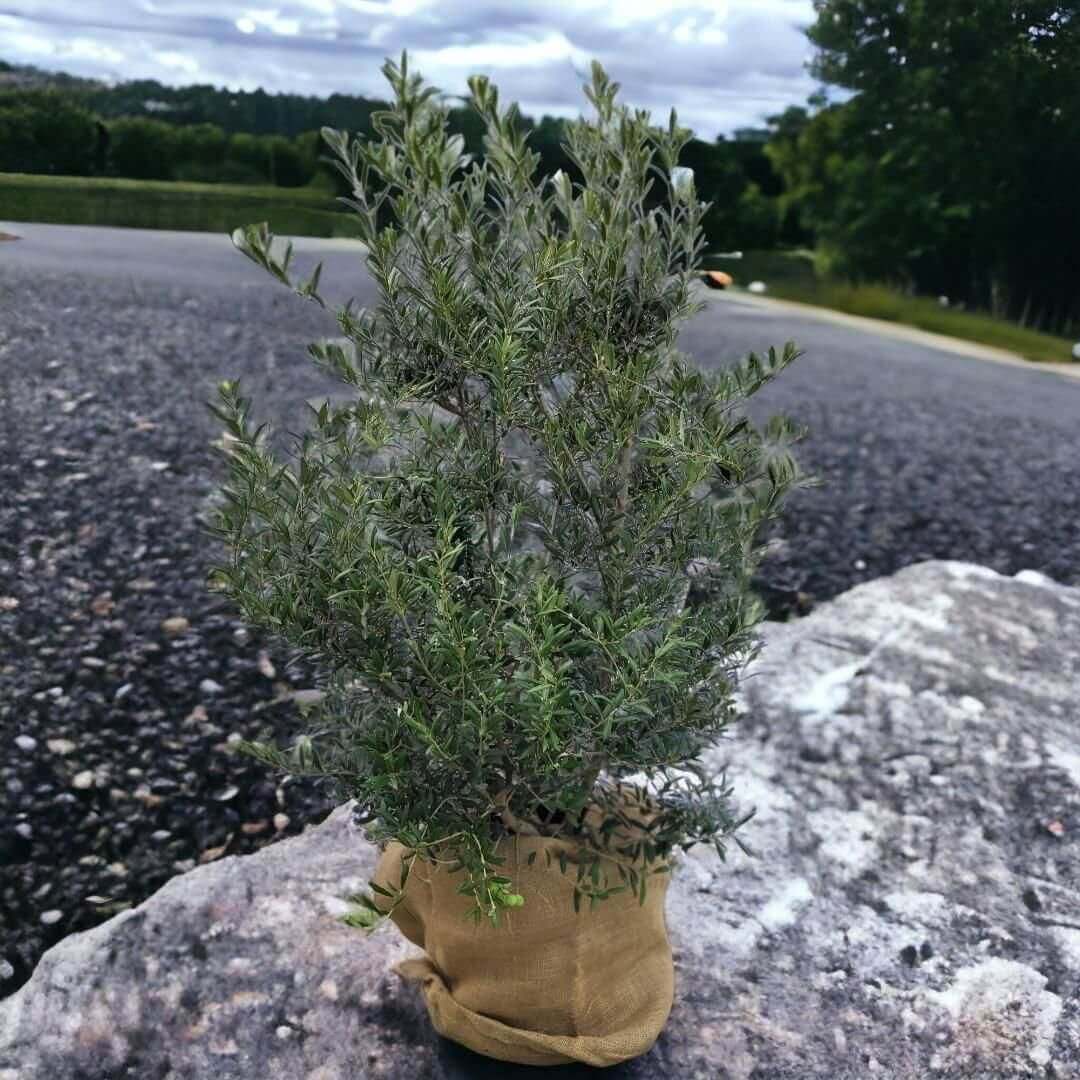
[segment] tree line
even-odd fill
[[[842,88],[850,97],[840,103],[816,95],[810,109],[792,108],[774,119],[767,153],[786,185],[781,201],[795,209],[814,236],[819,256],[831,271],[857,281],[888,282],[925,295],[941,295],[1037,328],[1063,334],[1080,332],[1080,5],[1049,0],[817,0],[808,36],[818,50],[812,69],[821,82]]]
[[[263,92],[234,92],[207,86],[169,87],[146,79],[110,87],[87,84],[0,89],[0,171],[219,183],[270,184],[285,187],[318,185],[341,192],[341,177],[322,160],[325,150],[318,130],[324,125],[371,137],[373,113],[388,106],[382,101],[338,94],[325,99]],[[795,215],[779,203],[783,184],[760,141],[721,139],[714,142],[694,139],[684,150],[683,163],[694,169],[700,197],[714,203],[704,224],[710,244],[731,248],[763,248],[804,240]],[[564,120],[546,115],[538,121],[523,115],[519,118],[541,160],[540,173],[550,175],[560,168],[573,176],[578,172],[563,150]],[[463,136],[468,152],[482,156],[482,125],[471,110],[461,107],[450,109],[450,129]]]

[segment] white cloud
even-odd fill
[[[517,100],[529,114],[575,115],[585,105],[580,86],[595,56],[622,85],[624,101],[664,117],[671,106],[703,137],[763,123],[764,117],[805,99],[814,87],[803,66],[809,49],[800,28],[813,20],[812,0],[561,0],[469,0],[189,0],[26,0],[0,19],[3,59],[105,78],[155,78],[178,85],[193,78],[226,86],[321,94],[336,92],[386,96],[379,69],[384,57],[408,48],[424,75],[450,94],[464,94],[466,76],[477,71],[493,75],[505,100]]]
[[[579,51],[561,33],[552,33],[542,37],[519,40],[495,40],[450,45],[417,51],[414,56],[419,66],[427,71],[435,67],[448,73],[459,69],[466,74],[483,69],[542,67],[553,63],[569,61],[587,65],[589,58]]]
[[[179,72],[187,76],[196,77],[200,72],[198,61],[190,54],[178,51],[164,50],[158,50],[153,53],[153,60],[164,69]]]

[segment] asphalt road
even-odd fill
[[[809,471],[824,477],[828,492],[798,492],[793,505],[808,518],[787,531],[792,541],[816,537],[791,583],[821,598],[860,580],[929,557],[965,558],[1008,572],[1033,568],[1070,583],[1080,580],[1080,537],[1074,523],[1080,511],[1080,472],[1075,465],[1080,436],[1080,366],[1053,371],[958,343],[900,328],[731,293],[709,292],[707,309],[685,327],[679,344],[706,368],[728,364],[745,355],[793,339],[805,355],[750,403],[750,416],[757,422],[781,411],[810,430],[801,457]],[[231,296],[244,303],[302,304],[236,251],[224,235],[0,223],[0,228],[21,238],[0,244],[0,280],[73,274],[102,283],[113,281],[130,298],[133,289],[160,287],[214,297],[217,309]],[[324,261],[323,292],[336,302],[355,297],[362,306],[375,298],[360,246],[352,241],[301,239],[295,243],[298,271]],[[841,537],[848,546],[840,555],[836,549]]]
[[[889,393],[903,394],[905,385],[920,393],[934,385],[948,396],[1010,415],[1076,420],[1080,413],[1080,382],[1064,387],[1080,374],[1080,363],[1057,370],[1024,362],[1000,363],[1003,353],[898,327],[831,313],[800,310],[800,306],[759,299],[736,293],[709,293],[710,308],[685,330],[680,345],[706,366],[727,363],[749,352],[794,339],[816,369],[818,361],[827,362],[834,381],[848,373],[858,378],[864,364],[873,364],[878,378],[887,377]],[[73,272],[95,277],[215,289],[272,288],[265,272],[238,253],[224,234],[217,234],[0,222],[0,230],[20,238],[0,245],[0,264],[40,272]],[[375,300],[375,289],[363,266],[363,247],[354,241],[336,239],[300,238],[294,240],[294,264],[299,275],[308,271],[320,260],[324,265],[322,292],[338,304],[355,297],[361,305]]]

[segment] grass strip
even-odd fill
[[[723,270],[733,275],[738,286],[744,286],[757,279],[767,284],[768,295],[860,316],[898,323],[927,331],[1005,350],[1035,362],[1070,362],[1073,343],[1065,338],[1033,330],[984,313],[941,306],[936,299],[906,295],[894,289],[879,285],[854,285],[816,275],[810,252],[747,252],[742,260],[706,259],[708,267]]]
[[[241,225],[267,220],[273,232],[289,235],[324,237],[355,236],[350,215],[340,210],[332,195],[316,189],[35,175],[0,173],[0,219],[12,222],[24,221],[51,224],[91,225],[226,233]]]

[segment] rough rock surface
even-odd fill
[[[1011,579],[970,564],[930,561],[855,588],[796,623],[766,624],[766,646],[744,683],[740,736],[709,755],[759,811],[744,833],[762,859],[691,852],[678,866],[668,906],[679,984],[670,1025],[650,1054],[605,1075],[751,1080],[1080,1077],[1080,755],[1076,739],[1080,670],[1080,592],[1026,571]],[[389,970],[409,949],[390,928],[367,940],[339,921],[345,895],[364,885],[375,853],[351,828],[347,806],[304,834],[248,856],[222,859],[173,879],[145,903],[50,949],[25,987],[0,1005],[0,1080],[202,1080],[324,1080],[508,1076],[530,1073],[477,1059],[433,1036],[416,995]],[[571,1067],[544,1075],[584,1075]]]

